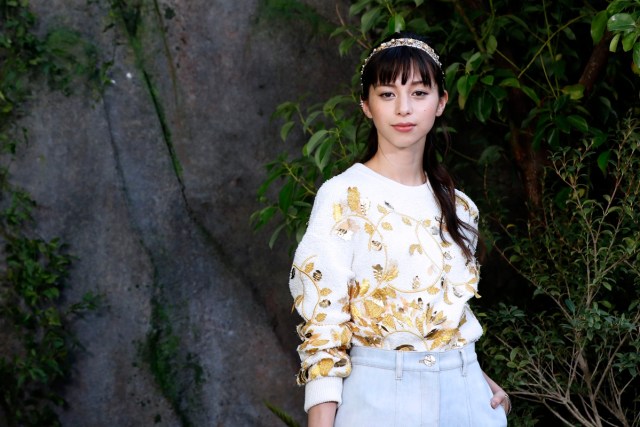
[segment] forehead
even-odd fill
[[[431,86],[436,84],[432,76],[428,73],[425,75],[419,71],[415,65],[406,70],[400,69],[395,70],[395,72],[391,73],[378,74],[372,83],[374,87],[378,86],[397,85],[411,85],[422,84],[427,86]]]
[[[399,78],[402,85],[409,81],[419,81],[428,86],[432,86],[435,82],[433,74],[434,71],[428,62],[419,55],[400,55],[396,56],[391,52],[382,56],[372,71],[371,82],[374,86],[395,83]]]

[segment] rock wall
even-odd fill
[[[135,20],[117,14],[106,0],[31,0],[42,34],[59,25],[75,29],[97,46],[104,61],[114,61],[108,72],[112,82],[100,96],[78,85],[71,96],[47,91],[45,84],[27,107],[27,114],[20,124],[28,130],[28,143],[21,146],[11,168],[14,182],[28,190],[39,205],[36,214],[40,234],[46,238],[60,236],[77,258],[67,287],[67,301],[75,301],[88,291],[104,295],[101,307],[73,325],[84,350],[76,354],[72,381],[64,391],[69,406],[59,413],[64,426],[266,426],[282,424],[263,405],[267,400],[301,420],[303,391],[294,384],[298,364],[294,326],[299,320],[291,314],[287,280],[290,258],[287,241],[268,249],[269,231],[253,233],[248,216],[259,207],[254,194],[265,173],[263,165],[287,147],[279,138],[278,123],[269,119],[278,103],[308,94],[311,100],[321,100],[349,81],[356,60],[337,56],[337,41],[315,33],[307,21],[268,13],[268,0],[152,0],[128,1]],[[308,1],[303,3],[333,21],[334,2]],[[340,0],[337,6],[346,17],[349,2]]]

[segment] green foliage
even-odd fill
[[[68,378],[71,370],[70,354],[78,346],[69,330],[69,323],[74,317],[94,308],[98,299],[88,293],[80,302],[61,308],[64,286],[72,260],[63,243],[58,239],[45,240],[36,236],[31,213],[36,204],[27,193],[11,184],[6,167],[0,166],[0,237],[3,249],[0,260],[0,332],[0,381],[2,388],[0,403],[5,422],[12,426],[51,426],[60,425],[55,409],[65,404],[60,394],[60,388]],[[59,28],[39,38],[32,30],[37,18],[30,12],[27,0],[0,0],[0,121],[0,143],[4,151],[14,154],[18,143],[17,134],[26,137],[26,131],[18,132],[14,123],[21,116],[20,104],[32,95],[33,83],[44,79],[54,89],[69,93],[76,76],[84,76],[94,89],[100,90],[104,82],[107,64],[99,67],[95,48],[73,31]]]
[[[611,155],[607,162],[609,172],[606,184],[595,186],[593,174],[600,175],[597,163],[597,151],[593,141],[586,141],[578,148],[563,147],[553,153],[544,191],[543,221],[529,221],[525,227],[511,227],[506,231],[511,243],[503,253],[510,263],[532,286],[536,311],[503,304],[489,315],[488,330],[500,332],[488,337],[487,347],[494,370],[503,372],[513,394],[542,402],[559,418],[569,425],[600,426],[609,422],[613,425],[640,426],[640,371],[640,219],[635,211],[640,200],[640,120],[628,119],[622,123],[623,127],[612,139]]]
[[[180,352],[182,344],[179,336],[174,333],[171,319],[167,307],[156,298],[152,302],[152,317],[151,321],[153,328],[147,335],[147,339],[140,348],[141,355],[149,365],[151,371],[162,393],[173,407],[183,426],[188,427],[193,425],[186,407],[196,405],[194,401],[185,402],[187,394],[186,388],[200,390],[205,380],[205,372],[198,360],[197,355],[189,352],[184,358]]]
[[[35,80],[45,79],[53,89],[69,94],[77,77],[82,77],[94,91],[101,91],[107,81],[106,72],[111,63],[100,64],[95,46],[84,39],[76,32],[66,28],[58,28],[51,31],[41,38],[32,31],[37,19],[29,8],[29,2],[25,0],[0,0],[0,76],[0,142],[2,149],[13,153],[18,142],[11,132],[15,118],[21,114],[19,106],[31,93]]]
[[[287,180],[281,189],[276,202],[253,214],[252,218],[259,227],[269,222],[278,211],[283,215],[284,220],[274,232],[269,243],[272,247],[282,230],[295,235],[299,241],[304,233],[318,183],[327,179],[350,166],[362,155],[369,126],[367,122],[354,118],[357,105],[356,94],[335,96],[319,106],[313,106],[307,111],[303,111],[300,103],[289,102],[280,105],[274,116],[286,120],[281,131],[281,139],[286,140],[293,126],[299,123],[303,131],[309,138],[302,148],[300,157],[288,162],[286,153],[268,165],[268,178],[258,191],[260,199],[266,203],[269,186],[276,180],[283,177]]]
[[[269,410],[281,420],[286,426],[291,427],[298,427],[301,425],[295,421],[292,417],[281,409],[266,401],[265,404]]]
[[[293,23],[302,23],[306,26],[310,27],[314,33],[321,34],[329,34],[332,30],[332,25],[311,7],[299,0],[262,0],[260,7],[259,16],[263,19],[283,21],[290,25]]]
[[[633,62],[635,66],[635,72],[638,73],[640,68],[640,1],[636,0],[615,0],[608,5],[607,9],[598,13],[593,20],[591,26],[591,34],[593,39],[596,43],[602,40],[607,29],[612,34],[609,45],[610,52],[615,52],[621,43],[624,52],[632,51]]]
[[[503,293],[505,304],[487,316],[489,333],[482,348],[499,383],[512,390],[517,400],[511,419],[515,425],[530,425],[551,419],[588,425],[638,425],[632,409],[640,389],[633,366],[637,366],[638,294],[638,226],[629,213],[638,196],[630,197],[639,166],[624,166],[633,156],[627,147],[637,136],[636,123],[622,118],[638,115],[637,53],[640,4],[637,0],[526,2],[507,0],[474,1],[360,0],[352,2],[349,18],[339,17],[341,24],[332,33],[342,55],[355,50],[362,60],[376,43],[401,28],[428,36],[446,64],[445,74],[450,101],[444,116],[450,131],[456,133],[456,157],[443,160],[481,185],[464,187],[481,208],[490,258],[502,254],[532,286],[535,298],[518,288]],[[359,65],[354,71],[347,90],[313,106],[302,101],[282,103],[273,117],[283,121],[280,136],[289,148],[267,166],[267,176],[257,193],[264,207],[252,215],[254,226],[274,225],[270,246],[283,234],[299,239],[304,233],[316,190],[323,181],[348,167],[361,156],[369,125],[359,110]],[[498,278],[483,276],[483,283],[495,284],[496,292],[507,288]],[[555,389],[547,391],[531,378],[546,378]]]
[[[586,137],[603,140],[607,132],[634,102],[631,67],[624,68],[624,59],[617,57],[607,63],[607,74],[627,77],[596,79],[597,73],[583,73],[583,63],[597,60],[589,57],[584,41],[589,35],[591,23],[601,12],[576,0],[563,0],[553,5],[539,4],[523,6],[515,1],[495,1],[489,10],[474,9],[473,2],[441,2],[360,0],[351,6],[349,22],[336,28],[331,36],[343,38],[338,48],[342,54],[357,46],[362,59],[374,44],[398,29],[405,29],[425,34],[433,39],[435,47],[447,57],[446,79],[451,101],[445,118],[455,124],[451,130],[470,129],[466,122],[476,123],[483,133],[482,140],[502,141],[518,167],[524,171],[525,196],[534,208],[539,204],[537,184],[540,171],[536,164],[541,149],[557,149]],[[282,103],[274,117],[284,120],[280,137],[295,146],[305,146],[300,155],[291,159],[285,153],[268,165],[268,177],[257,193],[265,207],[253,215],[252,220],[257,227],[276,221],[271,246],[283,231],[298,238],[302,235],[317,186],[326,178],[342,170],[360,156],[369,125],[359,112],[359,69],[355,69],[348,93],[331,97],[324,103],[305,107],[302,101]],[[479,165],[489,167],[487,161],[499,146],[485,142],[476,148],[488,151],[478,153]],[[637,14],[636,2],[624,2],[624,10],[633,9]],[[275,182],[279,188],[277,198],[270,199]],[[603,144],[600,155],[606,157],[607,147]]]
[[[60,309],[59,304],[72,258],[65,253],[65,247],[58,239],[46,240],[30,237],[30,232],[26,230],[31,219],[31,210],[35,204],[26,193],[11,187],[3,174],[2,181],[3,208],[0,212],[0,234],[4,247],[0,271],[0,322],[3,326],[3,340],[0,356],[0,381],[2,385],[0,404],[9,424],[22,426],[59,425],[54,407],[63,405],[64,401],[56,390],[70,374],[70,353],[77,345],[69,331],[68,319],[95,307],[96,297],[87,294],[84,299],[66,309]]]

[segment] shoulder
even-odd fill
[[[479,212],[477,207],[471,198],[461,191],[456,189],[455,194],[456,211],[460,219],[475,225],[478,223]]]
[[[357,167],[354,165],[343,172],[329,179],[322,184],[318,190],[316,197],[316,200],[343,198],[347,196],[349,188],[355,187],[361,184],[362,179],[361,175],[357,172]]]

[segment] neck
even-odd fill
[[[422,160],[422,156],[417,156],[413,155],[409,156],[396,154],[392,155],[386,154],[379,148],[375,155],[371,159],[365,163],[366,166],[378,173],[401,184],[409,186],[416,186],[424,184],[427,179],[426,174],[423,168]]]

